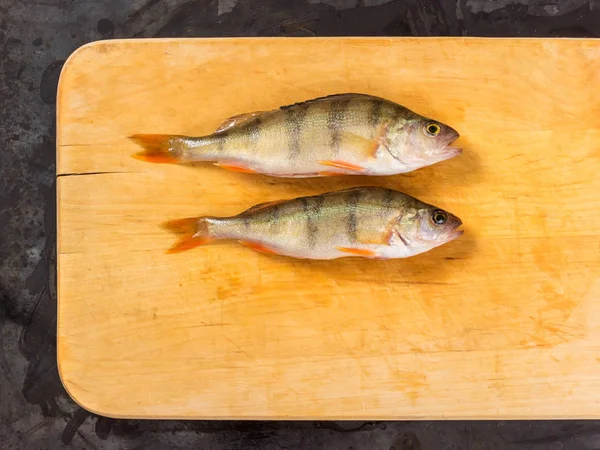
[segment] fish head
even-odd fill
[[[387,133],[387,147],[393,157],[408,166],[413,170],[431,165],[438,162],[450,159],[462,153],[462,149],[449,146],[460,136],[455,129],[438,121],[415,114],[406,119],[400,120],[390,126]]]
[[[429,250],[442,245],[460,237],[465,231],[458,228],[463,224],[460,218],[449,212],[435,206],[426,204],[420,204],[404,213],[399,217],[394,230],[398,242],[407,247],[413,255],[425,252]]]

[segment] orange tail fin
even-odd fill
[[[130,139],[139,144],[144,148],[144,151],[131,156],[136,159],[148,162],[157,163],[177,163],[178,159],[173,150],[173,143],[181,136],[157,134],[138,134],[130,136]]]
[[[213,240],[209,232],[208,225],[205,218],[199,217],[194,218],[188,218],[173,220],[167,222],[163,224],[163,228],[180,235],[180,239],[166,252],[170,254],[177,253],[189,250],[207,243]]]

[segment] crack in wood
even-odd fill
[[[118,172],[104,171],[100,171],[98,172],[89,172],[69,173],[59,174],[55,177],[57,178],[61,177],[80,176],[94,175],[113,174],[118,174],[133,173],[131,172]]]

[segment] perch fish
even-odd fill
[[[418,114],[403,106],[385,99],[368,95],[348,93],[326,96],[266,111],[243,114],[228,119],[214,133],[199,137],[158,134],[137,134],[129,137],[145,149],[134,158],[149,162],[187,164],[201,162],[211,162],[225,169],[248,173],[259,173],[277,177],[297,178],[348,175],[362,175],[379,176],[406,173],[459,155],[462,150],[449,145],[460,136],[456,130],[440,122]]]
[[[232,217],[198,217],[173,220],[163,224],[166,229],[180,235],[180,240],[166,252],[175,254],[216,240],[233,239],[257,251],[297,258],[327,260],[350,256],[378,259],[404,258],[422,253],[458,238],[464,232],[458,229],[463,223],[457,216],[398,191],[376,187],[358,187],[316,195],[258,204]]]

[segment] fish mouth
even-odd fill
[[[463,149],[458,147],[451,147],[450,145],[446,145],[448,146],[443,147],[440,153],[444,158],[445,159],[449,159],[455,157],[459,155],[463,152]]]
[[[454,218],[453,222],[454,228],[447,234],[447,238],[449,242],[458,238],[464,234],[464,230],[459,228],[463,225],[463,224],[462,220],[454,215],[453,220]]]
[[[459,229],[463,224],[462,220],[458,217],[454,217],[453,225],[454,225],[453,229],[447,234],[447,238],[448,242],[454,240],[458,238],[464,234],[464,230],[463,229]]]
[[[449,159],[455,157],[459,155],[463,152],[463,149],[459,147],[454,147],[450,145],[460,137],[458,133],[454,131],[443,144],[440,149],[440,153],[445,159]]]
[[[448,242],[452,241],[458,238],[464,234],[464,230],[460,229],[455,229],[448,234]]]

